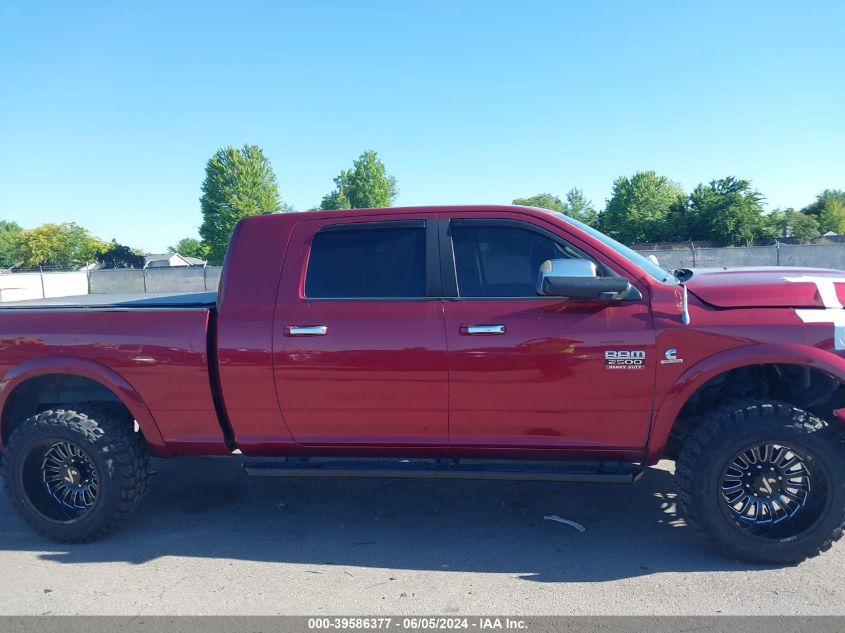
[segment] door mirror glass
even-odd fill
[[[556,259],[545,261],[540,267],[537,285],[537,295],[559,297],[571,299],[589,299],[612,300],[624,298],[632,288],[627,278],[610,276],[598,277],[595,263],[585,259]]]

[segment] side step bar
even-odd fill
[[[244,461],[242,466],[248,476],[313,477],[423,478],[546,481],[598,483],[633,483],[643,474],[642,466],[618,462],[507,461],[501,460],[492,461],[445,459],[380,459],[362,458],[358,459],[314,458],[252,458]]]

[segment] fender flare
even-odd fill
[[[7,372],[0,381],[0,421],[5,411],[8,399],[18,386],[30,379],[45,375],[56,374],[72,375],[86,378],[110,390],[135,418],[152,454],[158,457],[165,457],[169,455],[164,439],[152,415],[142,398],[130,384],[117,372],[95,361],[69,356],[53,356],[40,358],[28,361],[14,367]]]
[[[684,372],[667,392],[660,405],[656,408],[647,447],[646,464],[654,464],[660,459],[665,449],[672,428],[677,417],[686,403],[696,390],[712,378],[727,371],[741,367],[765,364],[784,364],[810,367],[824,372],[845,383],[845,359],[822,349],[796,344],[751,344],[729,349],[703,359]]]

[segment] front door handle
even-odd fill
[[[506,330],[505,325],[499,324],[493,325],[467,325],[461,326],[460,330],[462,334],[471,335],[504,335]]]
[[[326,335],[328,328],[324,325],[320,325],[318,326],[287,326],[285,329],[286,334],[290,336],[317,336]]]

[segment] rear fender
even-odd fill
[[[110,390],[126,407],[135,419],[153,455],[166,458],[170,454],[155,420],[141,397],[127,381],[115,371],[92,360],[66,356],[59,356],[34,359],[23,363],[9,370],[0,382],[0,421],[6,408],[9,397],[16,388],[30,379],[46,375],[57,374],[72,375],[87,378]]]

